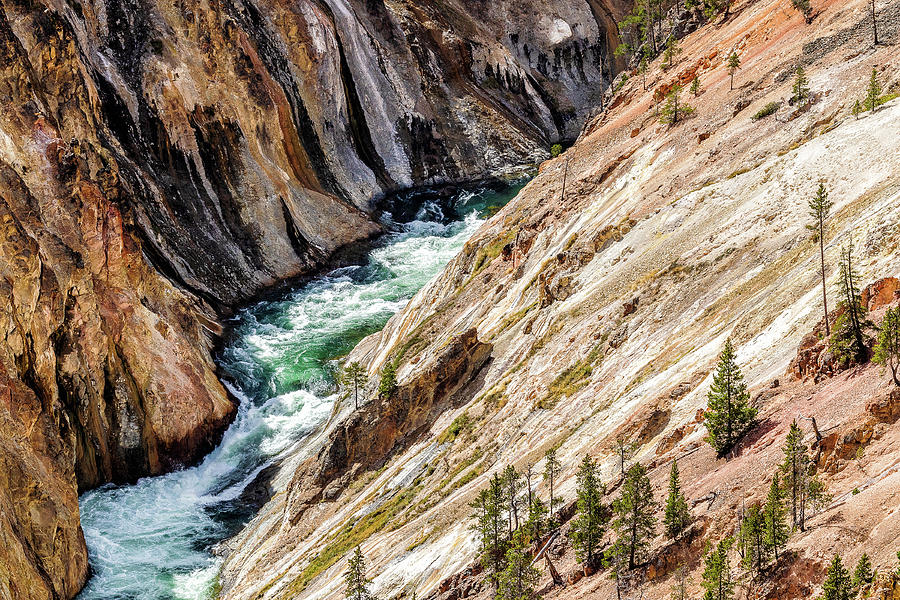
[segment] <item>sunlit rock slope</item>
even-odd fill
[[[129,481],[191,463],[213,447],[235,408],[216,378],[210,354],[219,315],[276,283],[321,267],[339,248],[368,238],[380,231],[369,215],[370,200],[407,187],[497,176],[545,156],[551,142],[574,138],[615,72],[616,21],[629,9],[625,2],[497,3],[198,0],[3,0],[0,4],[0,248],[3,339],[0,358],[0,461],[4,466],[0,488],[0,595],[16,598],[71,598],[87,576],[87,560],[79,526],[76,491],[110,481]]]
[[[833,307],[839,248],[851,244],[863,283],[900,274],[900,100],[890,100],[873,114],[851,115],[852,103],[862,97],[874,66],[886,95],[898,91],[900,2],[878,2],[881,45],[873,48],[868,4],[861,1],[813,3],[816,14],[810,25],[784,0],[738,0],[727,19],[705,25],[681,41],[683,52],[668,71],[654,61],[645,80],[633,72],[612,98],[611,109],[589,122],[575,147],[543,165],[539,175],[479,231],[455,260],[378,333],[364,340],[348,358],[366,363],[373,379],[388,360],[399,365],[400,386],[415,384],[463,333],[473,331],[491,350],[489,359],[476,374],[462,373],[438,418],[369,455],[366,445],[341,436],[351,419],[395,419],[392,403],[374,400],[356,416],[346,407],[287,464],[275,484],[277,494],[243,533],[230,542],[222,580],[225,599],[341,598],[346,553],[359,543],[368,559],[376,593],[386,597],[491,595],[484,581],[439,585],[472,563],[476,548],[466,506],[499,468],[536,462],[540,473],[544,450],[558,444],[564,471],[563,497],[573,498],[575,466],[587,452],[601,460],[607,482],[618,476],[612,443],[619,434],[640,445],[635,459],[649,466],[658,500],[663,497],[667,461],[682,455],[682,475],[690,501],[717,494],[692,510],[705,535],[715,541],[732,530],[736,507],[764,493],[787,427],[798,414],[815,416],[821,429],[849,435],[843,461],[866,439],[858,467],[837,466],[824,475],[835,499],[789,547],[799,552],[797,587],[771,591],[772,597],[806,597],[819,588],[824,561],[838,549],[854,561],[864,549],[884,568],[894,564],[899,525],[896,510],[900,480],[892,447],[898,435],[887,376],[876,365],[841,373],[818,384],[796,380],[790,366],[802,341],[822,317],[817,247],[806,228],[808,200],[823,181],[835,205],[826,232],[827,279]],[[730,335],[762,418],[733,461],[717,460],[706,444],[700,418],[717,353]],[[654,92],[689,83],[696,73],[702,82],[699,96],[681,95],[696,111],[674,127],[660,124],[654,112]],[[613,583],[603,574],[556,592],[559,597],[611,597]],[[805,66],[813,95],[808,107],[788,102],[796,65]],[[668,597],[672,565],[661,557],[644,595]],[[341,440],[349,465],[339,473],[326,470],[335,440]],[[731,90],[725,59],[734,49],[742,59]],[[753,116],[770,101],[780,103],[773,114],[756,120]],[[868,423],[879,435],[852,434],[854,423]],[[698,569],[699,541],[688,568]],[[572,570],[571,550],[560,560]]]

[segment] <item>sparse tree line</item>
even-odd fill
[[[818,475],[798,423],[792,422],[783,447],[783,460],[772,475],[766,500],[742,507],[736,532],[714,544],[708,542],[702,575],[703,600],[733,600],[738,579],[731,569],[730,555],[734,549],[752,585],[777,563],[792,532],[806,530],[808,514],[832,501]],[[540,572],[535,568],[532,549],[561,525],[555,521],[560,500],[555,490],[562,467],[553,448],[546,453],[543,477],[549,488],[548,502],[541,501],[532,485],[533,464],[520,473],[511,464],[495,476],[470,505],[482,563],[498,600],[524,600],[535,597]],[[610,569],[620,599],[626,575],[644,564],[657,531],[657,505],[646,468],[639,463],[625,467],[636,446],[618,438],[614,449],[620,464],[621,485],[618,496],[610,501],[597,464],[589,455],[583,458],[576,474],[576,510],[568,533],[578,561],[591,569]],[[858,276],[853,265],[853,244],[841,247],[839,262],[837,318],[829,318],[825,253],[826,224],[833,206],[823,182],[809,202],[810,230],[819,246],[825,332],[829,349],[843,365],[867,363],[874,330],[873,361],[889,368],[894,384],[900,387],[900,307],[887,308],[881,327],[873,325],[861,300]],[[708,442],[720,456],[727,456],[753,427],[759,410],[752,406],[730,337],[722,349],[708,394],[704,420]],[[622,24],[626,40],[617,50],[617,54],[640,55],[638,72],[646,76],[650,59],[663,52],[663,69],[672,67],[681,50],[672,34],[662,42],[662,0],[641,0]],[[870,587],[878,576],[864,552],[852,575],[836,554],[825,571],[822,600],[848,600]],[[677,540],[691,525],[690,511],[682,489],[677,459],[672,463],[663,514],[663,532],[669,540]],[[374,600],[362,552],[358,546],[349,560],[345,579],[347,600]],[[346,398],[353,397],[356,410],[369,379],[365,369],[358,361],[342,366],[337,377]],[[672,126],[694,109],[679,99],[681,85],[674,85],[665,96],[655,95],[659,120]],[[854,116],[874,111],[885,101],[877,70],[873,67],[865,97],[851,106]],[[389,399],[397,390],[396,363],[388,360],[380,374],[376,396]],[[791,104],[809,102],[809,81],[802,65],[798,65],[792,87]],[[702,8],[708,19],[722,12],[727,17],[731,0],[703,0]],[[672,591],[673,600],[687,599],[686,568],[680,567]],[[734,49],[726,59],[731,88],[742,61]],[[808,0],[791,1],[810,23],[813,13]],[[702,91],[699,76],[693,77],[689,90],[695,97]],[[875,3],[870,2],[874,40],[878,45]],[[606,543],[607,529],[615,533],[615,541]],[[685,0],[687,10],[697,6],[694,0]],[[900,565],[893,575],[900,579]]]
[[[680,6],[679,0],[668,2],[664,0],[637,0],[633,9],[619,24],[621,40],[615,51],[616,56],[624,56],[642,78],[643,89],[647,91],[647,74],[651,63],[657,56],[662,55],[661,67],[665,72],[674,66],[677,58],[682,53],[674,28],[664,35],[663,26],[664,15],[669,8]],[[677,83],[664,91],[659,87],[653,95],[656,117],[663,123],[672,126],[693,112],[694,108],[680,98],[682,86]],[[730,15],[731,0],[684,0],[682,7],[688,11],[700,10],[706,19],[711,20],[721,14],[725,20]],[[857,100],[851,109],[856,117],[865,110],[875,111],[881,97],[881,89],[877,81],[877,71],[873,69],[870,84],[863,102]],[[802,64],[798,64],[790,100],[792,104],[802,105],[810,99],[809,82]],[[726,55],[725,66],[729,75],[730,90],[734,90],[734,78],[741,65],[741,59],[735,48]],[[808,25],[816,15],[809,0],[791,0],[792,6],[803,15]],[[874,45],[878,45],[877,13],[874,0],[869,0]],[[690,93],[695,96],[699,95],[701,87],[699,74],[691,78]],[[757,119],[776,112],[778,103],[770,103],[766,110],[756,114]]]
[[[357,361],[353,361],[342,366],[337,372],[336,381],[344,390],[343,398],[353,398],[355,410],[359,408],[360,393],[365,394],[365,389],[369,381],[366,369]],[[376,391],[378,398],[384,399],[392,397],[398,388],[396,373],[397,367],[394,361],[388,361],[381,370]]]
[[[732,571],[731,552],[736,551],[750,587],[764,579],[778,562],[793,531],[806,531],[808,516],[832,501],[816,471],[816,465],[799,424],[792,422],[782,447],[783,459],[772,474],[766,499],[741,508],[737,530],[714,545],[708,543],[701,583],[705,600],[732,600],[740,577]],[[521,474],[512,464],[493,476],[470,505],[481,561],[498,600],[523,600],[535,597],[540,573],[535,566],[534,552],[560,524],[557,519],[560,500],[557,490],[562,466],[553,447],[545,453],[543,477],[550,495],[545,504],[533,487],[534,465],[529,464]],[[621,479],[618,496],[610,500],[597,463],[588,455],[583,458],[577,470],[575,511],[568,534],[578,562],[591,570],[608,570],[615,581],[619,599],[631,573],[649,559],[650,544],[657,535],[658,508],[646,467],[638,462],[625,468],[638,447],[619,437],[613,447]],[[704,413],[705,439],[719,456],[728,456],[755,424],[758,411],[753,405],[730,337],[725,342],[712,377]],[[852,262],[852,247],[841,248],[837,311],[842,311],[828,331],[829,347],[839,360],[863,362],[868,359],[868,330],[874,328],[865,311]],[[668,540],[677,540],[691,525],[691,517],[676,457],[671,463],[667,494],[663,506],[662,532]],[[848,600],[874,580],[866,554],[851,577],[837,555],[827,570],[824,600]],[[897,385],[900,366],[900,307],[888,308],[874,347],[874,360],[889,367]],[[823,183],[809,203],[812,230],[820,247],[820,261],[824,272],[824,239],[831,203]],[[365,574],[365,560],[358,547],[349,561],[346,578],[348,600],[373,600]],[[686,581],[684,567],[680,568],[672,597],[678,600],[686,598]],[[389,364],[387,375],[382,374],[382,381],[397,386]],[[823,301],[828,329],[826,280],[823,275]],[[347,376],[352,385],[359,373],[354,367]],[[606,539],[608,530],[616,536],[610,544]]]

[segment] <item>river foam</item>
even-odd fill
[[[241,312],[230,324],[226,344],[218,359],[230,390],[240,401],[239,413],[218,447],[196,466],[162,476],[142,479],[133,485],[107,486],[85,493],[80,499],[82,524],[88,544],[93,576],[78,600],[203,600],[214,596],[219,564],[211,549],[252,517],[252,510],[241,507],[240,495],[259,472],[298,442],[324,424],[337,400],[332,375],[335,359],[347,353],[363,337],[378,330],[453,257],[481,223],[488,207],[503,205],[521,186],[499,190],[460,191],[449,205],[427,200],[412,222],[397,224],[369,253],[363,264],[340,268],[312,280],[279,298],[262,301]]]

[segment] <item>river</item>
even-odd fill
[[[196,466],[162,476],[143,478],[134,485],[106,486],[85,493],[80,497],[81,519],[88,546],[93,575],[78,600],[205,600],[214,596],[220,561],[212,553],[214,545],[232,535],[253,516],[253,511],[239,505],[238,496],[261,469],[325,423],[337,398],[333,377],[336,360],[351,350],[364,336],[377,331],[456,254],[488,214],[512,198],[524,182],[500,189],[484,188],[457,191],[449,200],[425,197],[418,212],[406,223],[388,222],[391,230],[374,245],[359,265],[343,267],[317,277],[289,291],[246,308],[230,321],[223,348],[216,360],[230,390],[240,401],[239,412],[217,448]]]

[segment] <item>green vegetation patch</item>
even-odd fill
[[[322,572],[332,566],[348,552],[371,536],[383,529],[409,505],[423,486],[419,485],[411,488],[406,488],[373,511],[357,520],[348,521],[341,530],[331,536],[304,570],[289,586],[289,594],[297,594],[303,591],[312,580]]]
[[[518,226],[509,230],[502,236],[494,239],[493,241],[479,248],[475,256],[472,274],[470,280],[488,265],[495,258],[499,255],[505,245],[514,240],[518,231]]]
[[[472,430],[474,424],[466,411],[462,413],[462,414],[455,418],[445,431],[440,434],[437,441],[440,443],[452,442],[462,433],[466,433]]]
[[[770,102],[764,106],[752,116],[752,120],[756,121],[760,120],[773,114],[781,107],[781,103],[777,101],[772,101],[774,102]]]
[[[546,395],[536,403],[536,408],[543,409],[552,409],[562,397],[570,397],[586,386],[592,374],[594,365],[602,356],[602,346],[597,345],[585,359],[576,361],[556,377],[550,386]]]

